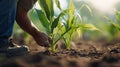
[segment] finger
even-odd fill
[[[43,46],[46,47],[50,47],[50,43],[47,41],[45,42],[44,42]]]
[[[49,38],[48,36],[48,40],[51,45],[53,41],[50,37]]]

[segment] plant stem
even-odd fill
[[[56,51],[55,46],[55,45],[66,33],[70,31],[71,28],[70,28],[62,34],[51,46],[51,51],[54,52]]]

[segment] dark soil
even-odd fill
[[[1,63],[1,67],[120,67],[120,53],[119,42],[111,43],[91,42],[93,41],[83,41],[76,43],[72,44],[72,46],[70,50],[68,50],[64,49],[65,46],[61,44],[60,46],[59,44],[58,51],[54,53],[52,53],[45,49],[36,45],[31,45],[33,44],[30,40],[30,44],[27,46],[29,46],[31,51],[30,53],[31,54],[26,56],[20,57],[8,58],[4,59]]]

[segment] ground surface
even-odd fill
[[[63,48],[66,47],[62,45],[58,46],[59,50],[59,51],[55,53],[51,53],[42,47],[36,46],[38,45],[32,45],[36,43],[34,41],[30,41],[28,46],[29,46],[31,51],[30,54],[30,55],[25,56],[21,57],[7,58],[5,59],[1,62],[2,66],[3,67],[120,67],[120,52],[119,41],[114,41],[110,43],[106,43],[102,41],[97,42],[89,41],[81,41],[76,43],[72,43],[72,46],[70,50],[67,50]],[[60,50],[61,49],[63,50]]]

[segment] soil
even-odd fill
[[[108,43],[102,41],[101,43],[101,41],[97,42],[93,41],[82,41],[82,40],[79,42],[75,42],[75,43],[73,42],[71,47],[70,50],[63,49],[66,47],[61,43],[60,45],[60,42],[58,48],[57,52],[53,53],[52,53],[44,48],[37,45],[32,45],[36,43],[35,42],[31,40],[28,45],[29,46],[31,51],[29,55],[20,57],[6,58],[5,59],[1,61],[1,67],[120,67],[120,49],[119,44],[120,46],[120,41],[115,41]]]

